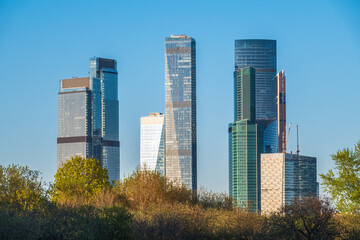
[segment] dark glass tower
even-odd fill
[[[197,149],[196,126],[196,47],[194,39],[185,35],[165,37],[165,103],[166,110],[165,119],[165,174],[170,180],[177,181],[194,190],[197,188]]]
[[[276,53],[276,40],[243,39],[245,40],[235,40],[235,71],[248,66],[254,67],[256,70],[256,80],[255,84],[256,92],[256,122],[264,126],[265,127],[264,134],[264,151],[270,153],[278,151],[278,134],[276,117],[277,119],[277,111],[276,98],[277,94],[276,81],[277,66]]]

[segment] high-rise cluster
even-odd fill
[[[258,212],[268,213],[277,210],[295,198],[318,194],[318,186],[316,180],[316,158],[287,152],[286,119],[286,79],[284,70],[277,72],[276,40],[245,39],[235,41],[235,67],[233,75],[234,87],[234,122],[229,124],[228,130],[229,138],[229,192],[236,206]],[[197,190],[197,133],[196,110],[196,44],[194,39],[185,35],[165,37],[165,113],[152,113],[141,118],[140,143],[140,169],[155,170],[169,179],[190,189]],[[75,155],[99,159],[103,166],[108,169],[111,181],[119,179],[120,158],[119,143],[119,112],[117,68],[115,60],[100,58],[90,58],[90,77],[65,79],[60,81],[59,102],[58,166]]]
[[[58,149],[57,158],[58,168],[63,163],[76,155],[88,158],[97,158],[108,171],[110,180],[119,180],[120,172],[119,131],[119,112],[118,89],[118,77],[116,60],[95,57],[90,59],[90,77],[65,79],[60,81],[60,87],[58,99],[58,136],[57,143]]]
[[[235,40],[234,101],[234,122],[229,125],[229,192],[233,197],[235,205],[256,212],[261,211],[265,213],[277,210],[295,198],[310,195],[316,195],[316,158],[309,157],[286,153],[286,95],[285,84],[286,78],[283,70],[277,74],[276,63],[276,40],[268,40],[246,39],[248,40]]]

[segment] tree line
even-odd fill
[[[283,207],[278,212],[267,215],[256,214],[244,209],[234,208],[233,199],[225,194],[212,192],[202,188],[196,192],[190,190],[181,185],[170,181],[155,171],[137,170],[122,180],[115,182],[109,182],[107,170],[95,159],[86,159],[75,157],[63,164],[57,171],[54,182],[48,185],[40,178],[40,173],[18,165],[0,166],[0,239],[202,239],[360,239],[360,218],[359,214],[360,200],[360,142],[353,150],[346,148],[331,156],[335,164],[335,169],[320,175],[331,199],[311,197],[296,199],[290,204]]]

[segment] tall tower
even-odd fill
[[[197,189],[197,148],[196,125],[196,45],[194,39],[185,35],[173,36],[165,38],[165,109],[165,144],[166,148],[165,159],[165,168],[166,175],[170,180],[177,181],[194,190]]]
[[[140,168],[146,167],[149,170],[155,170],[161,174],[164,175],[165,168],[164,170],[165,139],[164,116],[162,113],[150,113],[150,116],[141,117],[140,142]]]
[[[286,151],[286,80],[285,73],[282,69],[276,76],[277,82],[277,110],[278,132],[278,152],[281,153],[285,151]]]
[[[256,91],[256,122],[263,125],[265,127],[264,134],[264,151],[270,153],[278,151],[278,134],[276,117],[277,119],[276,98],[276,78],[275,78],[277,70],[276,49],[276,40],[248,39],[242,40],[235,40],[235,70],[250,66],[256,68],[256,81],[255,85]]]
[[[260,155],[263,151],[263,144],[264,140],[263,133],[263,125],[256,123],[256,113],[255,108],[256,104],[255,83],[255,69],[251,67],[244,67],[246,68],[237,69],[234,74],[234,96],[235,122],[229,124],[229,194],[233,197],[235,205],[244,208],[249,208],[249,210],[256,212],[260,209]]]
[[[108,169],[109,177],[110,180],[116,180],[120,178],[120,153],[119,130],[119,112],[118,89],[118,76],[116,60],[95,57],[90,59],[90,76],[93,86],[93,117],[94,121],[93,126],[93,133],[96,138],[101,139],[101,142],[97,141],[95,146],[102,146],[97,149],[102,152],[97,152],[93,155],[101,154],[99,158],[101,161],[104,167]],[[99,134],[99,128],[100,130],[100,137]]]
[[[118,76],[116,68],[116,61],[114,60],[94,57],[90,59],[90,77],[80,78],[64,79],[60,81],[60,87],[58,101],[59,108],[58,113],[59,124],[58,125],[58,151],[57,156],[58,168],[64,162],[77,155],[87,158],[97,158],[108,171],[110,180],[118,180],[120,176],[119,128]]]

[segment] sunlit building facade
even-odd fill
[[[90,59],[90,77],[80,78],[64,79],[60,81],[60,87],[58,99],[58,151],[58,168],[63,163],[72,157],[78,155],[87,158],[97,158],[108,171],[110,180],[119,180],[120,172],[119,131],[119,113],[118,90],[118,74],[116,68],[116,61],[111,59],[107,59],[95,57]]]
[[[89,90],[90,86],[90,77],[83,78],[63,79],[60,83],[60,90],[58,96],[58,128],[57,151],[57,164],[59,168],[62,163],[77,155],[86,158],[92,157],[91,118],[91,91]]]
[[[150,116],[141,117],[140,140],[140,168],[142,169],[155,170],[164,176],[164,172],[165,146],[165,138],[164,115],[161,113],[151,113]]]
[[[315,157],[301,156],[303,155],[284,153],[275,153],[271,154],[261,154],[261,210],[262,214],[267,214],[278,211],[284,206],[291,203],[291,201],[297,198],[311,196],[318,196],[317,170],[316,159]]]
[[[248,66],[254,67],[256,70],[256,123],[265,126],[264,135],[264,151],[268,153],[274,153],[278,151],[277,111],[276,104],[276,75],[277,71],[276,44],[276,40],[248,39],[242,40],[235,40],[235,71]]]
[[[165,168],[166,176],[171,180],[183,184],[187,187],[195,190],[197,187],[197,151],[196,122],[196,45],[194,39],[185,35],[165,37],[165,128],[165,144],[166,148],[165,155]]]

